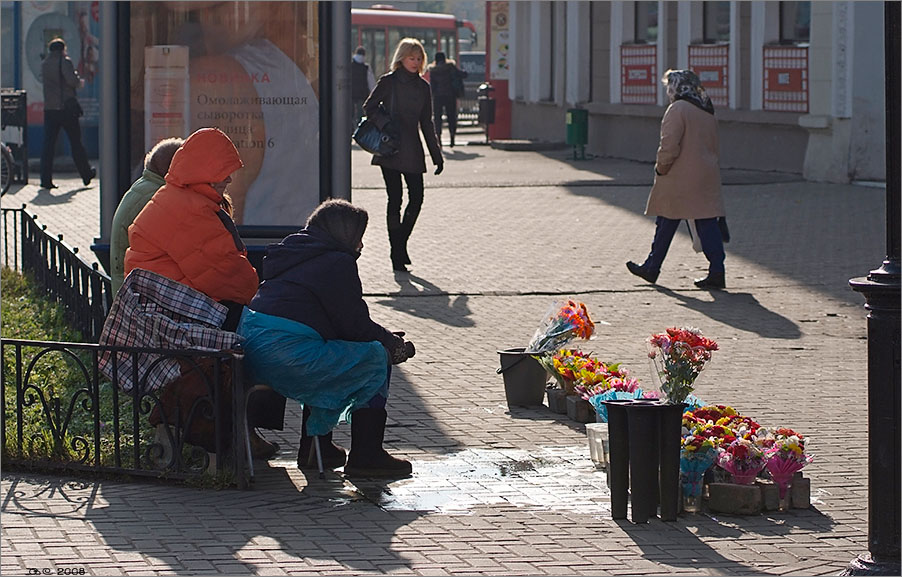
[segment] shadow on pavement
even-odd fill
[[[660,293],[680,302],[679,304],[707,316],[713,320],[726,324],[740,330],[757,333],[760,337],[783,339],[800,339],[803,333],[798,325],[789,319],[764,307],[752,294],[741,292],[729,292],[729,289],[721,291],[716,290],[709,292],[714,302],[696,298],[690,294],[678,292],[658,285],[653,286]]]
[[[80,188],[67,191],[59,194],[55,194],[49,189],[40,188],[36,196],[28,202],[31,204],[38,206],[46,206],[69,203],[77,193],[89,189],[85,188]]]
[[[363,494],[332,473],[321,481],[313,471],[300,493],[283,469],[280,477],[270,470],[265,481],[266,490],[244,491],[232,490],[216,491],[180,488],[176,490],[196,493],[187,498],[173,497],[171,486],[157,493],[152,485],[136,483],[132,492],[124,491],[120,484],[107,495],[101,482],[86,487],[84,516],[100,534],[106,546],[116,552],[154,558],[177,574],[189,571],[193,574],[270,574],[274,569],[300,574],[327,569],[386,572],[409,569],[409,562],[392,549],[393,536],[398,529],[413,522],[423,514],[415,511],[384,511]],[[51,479],[47,485],[62,483]]]
[[[400,286],[400,293],[389,298],[377,301],[377,303],[416,317],[432,320],[454,327],[471,327],[475,325],[471,317],[472,313],[469,308],[467,295],[449,295],[439,287],[423,278],[409,273],[395,273],[395,282]],[[434,297],[426,299],[418,297]]]

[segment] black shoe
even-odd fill
[[[650,283],[654,284],[659,276],[659,271],[651,271],[644,265],[639,265],[629,260],[626,264],[629,271],[633,274],[645,280]]]
[[[452,147],[452,149],[455,145],[455,138],[452,134],[450,141],[450,147]]]
[[[313,437],[308,436],[306,432],[306,423],[311,411],[305,406],[302,415],[301,433],[297,463],[299,469],[310,468],[318,468]],[[332,442],[332,431],[327,434],[319,436],[319,442],[323,467],[324,469],[334,469],[344,466],[346,462],[346,454],[344,449]]]
[[[43,182],[40,186],[41,188],[48,189],[56,189],[59,187],[58,186],[52,183],[48,184],[43,184]]]
[[[701,289],[725,289],[725,273],[710,273],[704,278],[695,280],[694,282],[695,286]]]
[[[410,476],[412,472],[411,462],[393,457],[384,450],[382,446],[387,415],[385,408],[365,408],[354,411],[351,416],[352,444],[344,474],[353,477],[365,477],[398,479]]]
[[[409,272],[402,260],[396,260],[392,259],[392,267],[393,271],[398,272]]]
[[[83,177],[83,183],[86,187],[90,184],[91,180],[95,178],[97,173],[96,168],[92,167],[91,166],[90,171],[90,172],[88,177]]]

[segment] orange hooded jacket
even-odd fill
[[[129,248],[126,252],[124,271],[126,275],[134,268],[149,270],[191,287],[218,301],[228,300],[247,305],[255,293],[259,283],[257,273],[246,257],[247,251],[232,220],[220,207],[221,196],[210,184],[223,181],[243,165],[237,150],[229,138],[217,128],[204,128],[193,133],[176,152],[165,178],[166,182],[154,195],[129,228]]]

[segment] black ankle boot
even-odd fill
[[[695,280],[694,282],[695,286],[701,289],[725,289],[725,273],[710,273],[704,278]]]
[[[626,264],[629,271],[633,274],[642,278],[648,282],[654,284],[659,276],[659,271],[651,271],[645,264],[639,265],[629,260]]]
[[[303,412],[301,431],[297,463],[299,469],[310,468],[318,468],[313,438],[307,435],[306,424],[311,411],[305,405]],[[345,449],[332,443],[332,430],[328,433],[319,437],[320,450],[324,469],[334,469],[344,466],[346,462]]]
[[[382,448],[387,413],[384,408],[364,408],[353,412],[351,418],[352,439],[351,448],[344,471],[345,475],[356,477],[403,478],[409,476],[413,470],[410,462],[392,457]]]
[[[400,227],[393,229],[389,229],[390,255],[393,270],[399,272],[407,272],[405,259],[402,250],[403,234]]]

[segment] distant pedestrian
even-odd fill
[[[429,80],[431,87],[433,100],[434,122],[437,138],[441,142],[443,112],[447,118],[450,137],[450,147],[454,147],[457,126],[458,108],[458,98],[462,97],[464,88],[463,81],[467,76],[467,72],[458,69],[455,62],[447,59],[444,52],[438,51],[435,55],[435,60],[429,67]]]
[[[125,252],[129,248],[128,229],[138,215],[154,194],[165,182],[164,178],[168,171],[173,156],[184,140],[180,138],[169,138],[159,142],[145,155],[143,175],[137,179],[123,196],[115,212],[112,222],[110,242],[110,273],[113,295],[117,294],[124,280],[124,266]]]
[[[717,121],[714,115],[714,107],[695,73],[689,70],[668,70],[662,79],[670,102],[661,123],[660,142],[656,157],[654,186],[650,192],[645,213],[656,216],[656,229],[650,253],[643,264],[639,265],[630,260],[626,265],[630,272],[651,283],[655,283],[672,240],[681,220],[693,220],[704,253],[709,262],[708,276],[694,281],[696,286],[703,289],[725,289],[724,248],[718,218],[725,215],[719,166]]]
[[[65,131],[69,140],[73,161],[86,187],[96,175],[96,169],[90,165],[82,142],[79,118],[83,113],[76,96],[76,90],[82,87],[84,82],[79,76],[72,61],[68,56],[64,39],[55,38],[48,43],[48,52],[41,65],[44,105],[43,146],[41,160],[41,187],[49,189],[57,188],[52,181],[55,148],[58,135],[61,128]]]
[[[352,58],[351,67],[351,89],[352,97],[353,121],[352,130],[358,125],[363,115],[363,104],[375,86],[375,79],[371,67],[365,62],[366,51],[363,46],[358,46]]]
[[[372,163],[381,167],[388,197],[387,225],[391,249],[391,261],[394,271],[405,272],[410,260],[407,250],[407,244],[422,205],[424,194],[425,157],[418,129],[424,137],[438,176],[443,170],[442,152],[435,133],[430,85],[421,76],[425,67],[425,51],[418,39],[404,38],[399,43],[393,56],[392,71],[380,77],[375,87],[364,104],[364,112],[368,118],[373,118],[379,128],[395,125],[400,141],[399,152],[389,157],[374,155]],[[401,180],[403,176],[407,184],[409,198],[402,220],[401,211],[403,192]],[[380,103],[390,118],[379,112]]]

